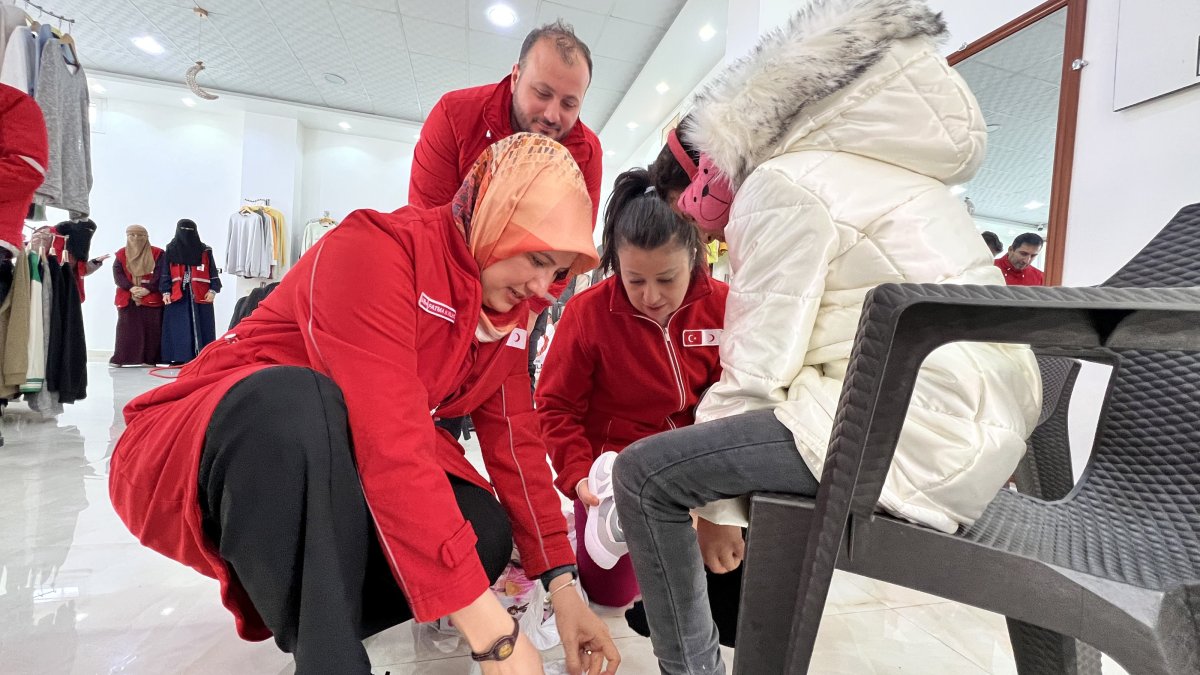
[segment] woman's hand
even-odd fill
[[[601,500],[593,494],[589,487],[589,478],[584,478],[577,483],[576,490],[577,495],[582,503],[586,506],[599,506]]]
[[[211,290],[206,293],[205,298],[205,303],[212,303],[216,297],[216,293]]]
[[[612,675],[617,672],[621,659],[606,624],[586,605],[576,588],[564,588],[552,595],[551,600],[554,607],[557,627],[562,641],[568,672],[572,675]],[[550,587],[552,591],[571,581],[571,574],[563,574],[551,581]]]
[[[171,296],[170,298],[170,293],[164,293],[162,294],[163,304],[168,305],[172,303]]]
[[[468,606],[449,615],[453,624],[465,636],[473,652],[484,652],[490,650],[497,640],[513,633],[513,619],[501,605],[489,588]],[[519,634],[512,656],[502,661],[485,661],[480,663],[483,675],[542,675],[544,672],[540,655],[525,635]]]
[[[740,565],[745,553],[745,544],[740,527],[714,524],[702,518],[698,518],[696,527],[699,544],[705,565],[714,573],[721,574],[733,571]]]
[[[139,286],[133,286],[130,288],[130,292],[133,297],[138,299],[142,298],[150,292],[146,288]]]

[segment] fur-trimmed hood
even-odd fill
[[[921,0],[813,0],[785,25],[765,34],[751,53],[734,63],[700,93],[683,134],[739,186],[758,165],[782,153],[811,150],[851,152],[894,164],[948,183],[968,181],[983,160],[987,134],[979,106],[966,84],[936,51],[935,41],[946,36],[946,23]]]

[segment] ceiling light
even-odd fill
[[[160,615],[165,617],[171,615],[175,611],[173,607],[165,607],[160,611]]]
[[[993,132],[999,130],[1002,126],[999,124],[994,123],[985,125],[988,132]]]
[[[419,140],[420,138],[420,133],[418,132],[413,135],[413,139],[415,140]]]
[[[161,55],[165,50],[163,46],[152,36],[144,36],[132,39],[132,43],[141,50],[152,55]]]
[[[659,83],[656,87],[656,91],[660,94],[664,94],[668,92],[670,88],[668,84],[664,81]]]
[[[1029,210],[1033,210],[1041,208],[1045,205],[1044,203],[1036,200],[1025,203],[1024,208]]]
[[[634,121],[630,121],[626,125],[629,130],[633,130],[637,129],[639,125],[638,123]]]
[[[706,23],[699,31],[699,36],[702,41],[706,42],[710,40],[718,33],[711,23]]]
[[[190,108],[196,106],[196,99],[189,97],[185,97],[181,99],[183,104]]]
[[[90,91],[96,94],[101,95],[106,94],[106,88],[98,82],[90,80],[88,82]]]
[[[343,77],[337,74],[333,73],[323,73],[323,79],[328,83],[336,85],[343,85],[347,83],[347,80]]]
[[[348,123],[344,121],[338,123],[338,126],[343,130],[350,130],[352,126]]]
[[[514,9],[507,5],[498,3],[487,8],[486,13],[487,18],[493,25],[504,28],[513,27],[518,21],[518,17]]]
[[[612,150],[607,150],[606,152],[605,150],[605,155],[609,156],[613,156],[617,153],[616,152]]]
[[[955,185],[950,188],[950,193],[956,196],[964,194],[967,189],[960,185]]]

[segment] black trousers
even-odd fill
[[[297,674],[369,673],[370,664],[361,639],[410,619],[413,615],[384,557],[364,498],[354,458],[342,392],[330,379],[304,367],[272,367],[251,375],[234,386],[219,403],[208,426],[199,474],[199,491],[205,534],[213,541],[283,651],[294,654]],[[462,515],[471,522],[478,538],[477,551],[490,579],[498,579],[512,554],[511,523],[491,493],[460,479],[450,478]]]

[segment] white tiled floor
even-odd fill
[[[89,364],[89,398],[68,409],[57,421],[42,421],[21,403],[10,406],[3,420],[4,447],[0,447],[0,673],[16,675],[122,673],[271,674],[292,672],[291,660],[271,643],[246,643],[236,636],[231,618],[220,604],[215,582],[140,546],[117,519],[107,499],[107,459],[123,425],[120,410],[130,398],[162,382],[139,369],[109,370],[102,362]],[[939,674],[1016,673],[1002,617],[920,593],[841,573],[833,585],[812,666],[812,673],[902,673]],[[377,674],[467,675],[473,668],[462,647],[445,653],[414,639],[414,628],[408,623],[371,638],[367,643]],[[619,610],[603,610],[624,658],[623,673],[657,673],[649,641],[630,632]],[[560,650],[546,652],[548,675],[563,672]],[[1109,661],[1104,673],[1123,673]],[[732,665],[733,652],[726,650],[726,663]]]

